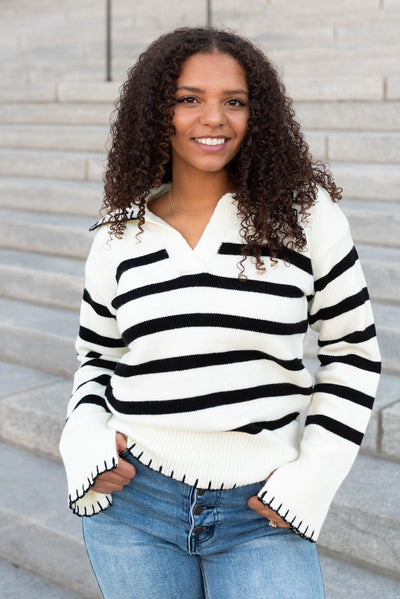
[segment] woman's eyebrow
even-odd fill
[[[176,91],[184,90],[189,91],[195,93],[204,94],[205,90],[199,88],[188,86],[180,86],[179,88],[178,86]],[[243,89],[238,89],[236,90],[223,90],[222,94],[227,95],[238,95],[236,94],[248,95],[247,91]]]

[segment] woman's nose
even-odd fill
[[[214,102],[210,103],[204,103],[203,108],[201,114],[201,122],[208,125],[215,126],[223,125],[226,121],[226,115],[222,106],[219,103]]]

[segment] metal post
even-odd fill
[[[106,81],[112,81],[112,68],[111,61],[112,63],[111,48],[111,20],[112,22],[111,14],[112,10],[111,4],[111,0],[106,0]]]
[[[211,0],[207,0],[206,4],[207,6],[207,25],[208,27],[212,26],[212,13]]]

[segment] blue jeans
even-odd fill
[[[274,528],[268,525],[268,521],[249,508],[247,502],[249,497],[258,493],[264,481],[228,490],[202,490],[182,483],[150,469],[126,452],[122,455],[136,467],[136,477],[121,491],[113,494],[113,503],[108,509],[93,516],[83,518],[83,529],[86,548],[99,585],[105,599],[241,599],[249,598],[282,599],[325,599],[324,591],[316,546],[285,528]]]

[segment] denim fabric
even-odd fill
[[[268,599],[324,599],[324,592],[316,546],[285,528],[274,528],[268,525],[268,521],[249,508],[246,500],[257,493],[265,481],[228,490],[207,490],[197,489],[152,470],[126,453],[124,457],[134,464],[137,474],[130,484],[121,491],[113,494],[113,503],[109,508],[93,516],[83,518],[84,541],[93,569],[105,599],[245,599],[250,597]]]

